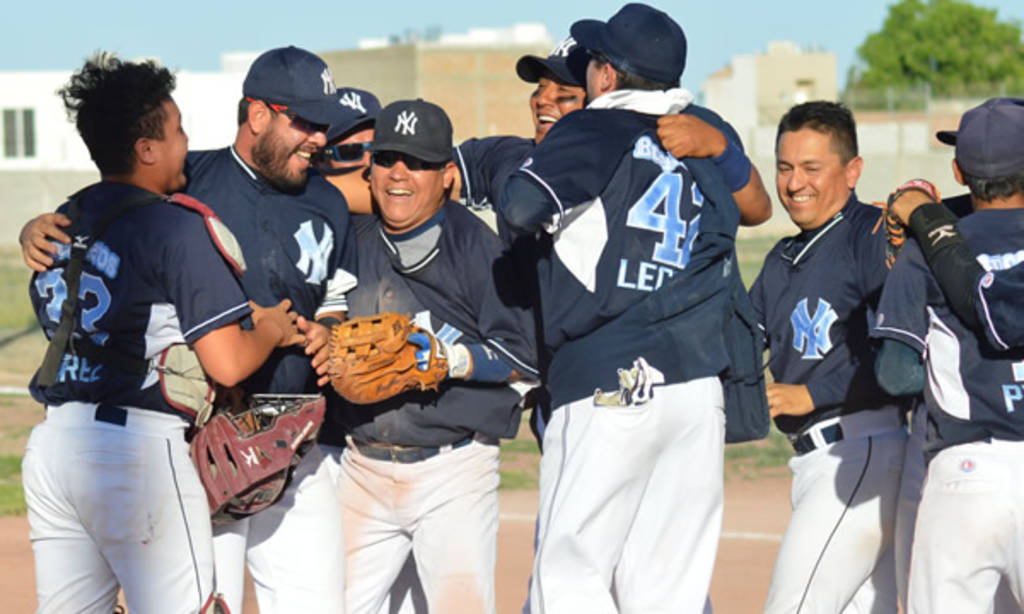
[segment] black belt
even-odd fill
[[[443,448],[448,446],[429,447],[411,446],[398,446],[392,445],[380,446],[354,440],[352,442],[361,455],[377,460],[404,463],[412,463],[426,460],[440,454]],[[450,445],[450,449],[454,450],[469,445],[474,440],[473,436],[468,436]]]
[[[128,412],[123,408],[104,404],[100,404],[96,407],[94,416],[96,421],[122,426],[126,425]]]
[[[817,449],[818,445],[813,439],[809,430],[819,430],[825,445],[834,443],[843,440],[844,436],[842,428],[840,424],[836,423],[820,429],[815,429],[814,425],[800,434],[790,437],[790,441],[797,455],[802,455]]]

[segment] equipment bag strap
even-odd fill
[[[81,200],[92,185],[72,195],[69,202],[68,213],[71,223],[69,230],[73,238],[69,262],[62,273],[67,292],[61,308],[61,316],[57,329],[51,338],[37,377],[38,386],[46,387],[55,383],[63,355],[71,348],[77,353],[97,362],[108,364],[132,373],[143,374],[149,369],[147,361],[110,348],[98,346],[86,338],[76,339],[72,344],[72,333],[77,320],[78,296],[84,260],[90,247],[114,220],[136,207],[164,200],[165,197],[146,191],[128,196],[109,208],[93,228],[91,234],[84,234],[81,222]]]

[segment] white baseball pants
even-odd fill
[[[793,511],[776,560],[765,610],[766,614],[785,614],[892,613],[897,611],[896,573],[893,548],[897,505],[904,460],[907,435],[896,413],[864,411],[838,418],[846,438],[791,458],[789,464],[793,477],[791,500]],[[831,419],[811,428],[822,428],[831,424]]]
[[[721,384],[717,378],[703,378],[687,382],[653,387],[649,402],[621,407],[596,406],[591,397],[556,408],[546,429],[540,471],[539,532],[530,593],[532,614],[679,613],[704,611],[721,529],[723,486],[724,414]]]
[[[935,614],[973,612],[992,612],[1002,579],[1018,603],[1024,595],[1024,478],[1024,442],[993,441],[957,445],[941,451],[930,462],[916,523],[909,583],[909,613],[914,614]],[[1000,603],[999,612],[1010,609]]]
[[[347,567],[346,596],[349,614],[377,614],[411,551],[415,558],[417,570],[430,611],[458,614],[491,614],[495,613],[494,584],[498,522],[498,446],[474,441],[469,444],[415,463],[400,463],[369,458],[350,447],[343,454],[340,487],[346,539]]]
[[[39,614],[70,612],[108,614],[114,610],[119,586],[123,589],[129,610],[142,614],[196,613],[214,591],[213,556],[208,504],[184,438],[187,423],[177,416],[139,409],[128,409],[124,426],[95,420],[95,404],[68,403],[48,408],[46,420],[34,428],[28,442],[22,468],[35,565]]]
[[[214,530],[214,544],[217,585],[233,613],[241,612],[245,563],[249,566],[261,614],[290,614],[297,611],[306,614],[342,614],[344,610],[344,543],[340,508],[333,471],[318,444],[314,445],[295,468],[291,482],[278,502],[257,514]]]

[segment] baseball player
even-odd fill
[[[765,258],[764,267],[749,292],[771,351],[770,369],[775,382],[768,385],[769,406],[777,427],[788,436],[797,454],[788,462],[792,473],[792,514],[776,561],[765,609],[769,613],[794,612],[897,611],[897,596],[893,555],[893,530],[906,438],[903,417],[908,408],[880,390],[873,378],[874,351],[868,340],[868,319],[885,279],[885,233],[876,231],[882,210],[859,202],[853,192],[864,163],[857,153],[856,129],[851,113],[840,104],[820,101],[793,106],[780,121],[776,141],[778,197],[801,233],[778,242]]]
[[[245,295],[257,303],[272,305],[288,297],[301,317],[297,322],[307,338],[306,347],[275,351],[267,362],[240,386],[244,393],[302,393],[316,390],[307,354],[319,352],[326,339],[327,328],[315,319],[330,324],[344,316],[346,292],[355,284],[355,250],[344,197],[310,167],[310,158],[325,144],[334,106],[338,104],[334,83],[327,65],[313,53],[294,47],[272,49],[256,59],[246,76],[238,109],[238,128],[233,145],[219,150],[189,153],[186,164],[187,193],[208,203],[237,237],[249,266],[241,280]],[[261,612],[337,612],[343,602],[344,559],[340,511],[331,470],[317,446],[303,458],[281,500],[263,512],[214,531],[218,588],[223,592],[231,611],[241,611],[245,559],[251,571]],[[64,220],[50,217],[49,222],[53,227]],[[28,223],[46,225],[46,218]]]
[[[35,560],[39,612],[113,612],[119,586],[133,612],[213,612],[214,571],[210,519],[206,496],[190,457],[184,431],[193,424],[197,408],[170,392],[167,383],[176,376],[157,367],[169,353],[190,346],[207,375],[229,387],[252,373],[276,346],[301,340],[285,301],[272,310],[249,305],[229,265],[238,266],[237,254],[218,252],[219,246],[232,243],[212,230],[217,224],[202,202],[167,195],[183,188],[187,140],[172,93],[176,81],[169,71],[150,62],[130,63],[102,53],[90,58],[59,93],[101,174],[101,182],[78,192],[59,210],[74,221],[75,246],[58,249],[49,268],[34,275],[28,290],[40,324],[52,340],[46,359],[29,386],[34,398],[46,406],[46,420],[32,430],[23,462],[23,478]],[[237,320],[251,314],[254,328],[243,331]]]
[[[924,384],[928,426],[926,445],[929,464],[915,530],[909,588],[909,612],[990,611],[1001,578],[1005,580],[1019,605],[1022,595],[1019,535],[1012,519],[1022,506],[1021,490],[1015,472],[1020,463],[1024,433],[1015,413],[1023,355],[1020,349],[1009,349],[993,344],[986,334],[970,330],[953,312],[923,254],[920,244],[910,241],[900,253],[881,298],[875,334],[884,339],[880,361],[900,367],[905,376]],[[958,131],[939,133],[942,141],[955,144],[954,177],[969,188],[975,211],[958,222],[956,227],[986,271],[1006,270],[1019,262],[1022,245],[1014,230],[1024,223],[1024,106],[1013,100],[993,99],[963,114]],[[880,377],[880,382],[895,393],[913,392],[908,385],[893,386],[892,378]]]
[[[546,374],[554,411],[544,433],[540,481],[539,533],[530,596],[532,612],[700,611],[706,600],[721,522],[724,418],[722,388],[717,376],[728,362],[721,326],[736,273],[730,256],[739,215],[728,185],[749,180],[749,168],[725,172],[708,159],[676,160],[657,143],[657,115],[686,110],[728,134],[735,134],[716,114],[691,104],[690,94],[676,87],[685,63],[685,36],[671,17],[643,4],[628,4],[606,23],[587,19],[573,24],[572,37],[592,55],[587,70],[588,107],[561,118],[506,183],[498,209],[509,225],[527,231],[543,231],[536,266],[544,340],[552,356]]]
[[[513,437],[519,425],[520,397],[506,382],[535,375],[530,314],[501,304],[491,264],[501,253],[500,239],[468,210],[448,200],[452,183],[451,124],[443,110],[430,103],[418,100],[394,102],[377,115],[370,173],[371,190],[381,214],[359,225],[359,286],[349,294],[350,315],[372,315],[382,311],[414,314],[415,323],[433,334],[447,349],[450,376],[438,392],[408,393],[371,405],[348,405],[341,412],[350,437],[342,459],[341,496],[346,537],[347,611],[376,613],[409,553],[413,553],[430,612],[493,612],[498,498],[498,437]]]

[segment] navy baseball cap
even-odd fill
[[[356,88],[345,87],[337,89],[336,102],[332,107],[332,118],[330,122],[330,128],[326,134],[326,138],[329,143],[353,129],[364,124],[373,125],[381,109],[381,105],[377,97],[368,91]]]
[[[624,6],[606,22],[595,20],[581,20],[573,24],[570,30],[572,37],[583,47],[589,51],[601,54],[615,67],[623,71],[658,82],[677,84],[685,67],[686,51],[686,38],[680,26],[664,12],[640,3],[631,3]]]
[[[328,125],[332,122],[334,107],[337,103],[336,88],[330,70],[325,62],[314,53],[292,46],[265,51],[252,64],[243,83],[243,94],[246,98],[284,107],[302,119],[313,123]]]
[[[1024,170],[1024,99],[1010,98],[993,98],[965,112],[961,118],[957,131],[940,131],[935,135],[939,141],[956,147],[955,158],[962,171],[973,177],[984,179],[991,179],[1005,177]]]
[[[564,84],[585,87],[585,73],[589,57],[584,48],[578,45],[575,39],[570,36],[558,43],[551,51],[547,58],[543,58],[533,55],[524,55],[517,61],[516,72],[523,81],[535,83],[548,71]]]
[[[420,99],[396,101],[383,108],[377,117],[373,142],[370,147],[371,152],[384,151],[395,151],[405,153],[427,162],[446,162],[452,158],[452,139],[453,129],[449,118],[443,109],[437,105]]]

